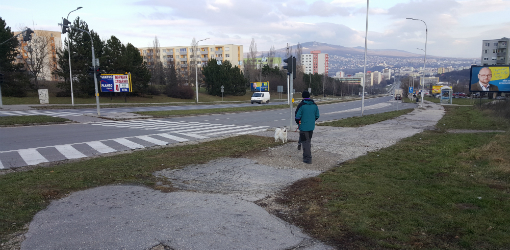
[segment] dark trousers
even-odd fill
[[[302,145],[303,155],[303,162],[310,163],[312,162],[311,147],[311,140],[313,133],[313,131],[300,131],[300,140]]]

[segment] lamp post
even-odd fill
[[[367,5],[366,24],[365,45],[364,60],[364,71],[363,80],[362,97],[361,116],[363,116],[364,110],[365,89],[366,81],[366,70],[367,52],[367,44],[368,26],[368,20],[369,4],[369,0],[367,0]]]
[[[195,62],[196,74],[196,103],[198,104],[198,73],[197,74],[198,70],[197,64],[198,66],[197,57],[197,52],[196,52],[198,48],[198,44],[201,40],[202,41],[209,39],[210,38],[206,38],[195,42],[194,50],[193,48]]]
[[[68,46],[69,63],[70,75],[71,92],[72,106],[74,106],[74,99],[73,90],[72,75],[71,64],[70,47],[70,40],[69,33],[71,32],[67,32]],[[68,21],[69,19],[69,14],[73,12],[82,8],[83,7],[78,7],[78,8],[68,13],[67,18]]]
[[[422,21],[425,25],[426,29],[426,33],[425,48],[424,53],[425,51],[424,60],[423,77],[421,78],[423,78],[421,83],[422,87],[421,96],[421,107],[425,106],[424,105],[423,103],[424,91],[424,82],[425,72],[426,54],[427,44],[428,28],[425,22],[426,21],[424,21],[420,19],[410,18],[406,18],[406,19],[418,21]]]

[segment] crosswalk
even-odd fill
[[[36,110],[27,110],[23,111],[0,111],[0,116],[24,116],[43,115],[55,117],[80,116],[81,116],[85,114],[93,114],[96,112],[92,111],[74,112],[64,111]]]
[[[91,123],[91,125],[133,129],[152,130],[156,133],[151,134],[101,140],[68,144],[47,146],[34,148],[20,149],[5,151],[0,151],[0,169],[4,169],[35,165],[43,163],[59,161],[70,159],[76,159],[123,151],[153,147],[221,136],[248,134],[267,130],[268,126],[254,126],[246,125],[240,126],[208,123],[188,122],[181,121],[177,122],[165,120],[147,119],[149,120],[109,121]]]

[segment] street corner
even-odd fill
[[[124,112],[104,112],[99,116],[96,114],[84,114],[87,116],[93,117],[110,120],[122,120],[141,119],[152,118],[152,116],[142,115],[134,113]]]

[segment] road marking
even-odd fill
[[[162,134],[158,134],[156,135],[160,136],[170,139],[180,142],[190,141],[187,139],[183,138],[167,134],[168,133],[160,133]]]
[[[208,137],[199,135],[190,133],[178,133],[178,134],[186,136],[195,138],[200,139],[206,139],[210,137]]]
[[[4,169],[4,167],[0,159],[0,169]]]
[[[161,140],[160,140],[147,136],[134,136],[137,138],[153,143],[157,145],[163,146],[161,145],[166,145],[169,143]]]
[[[86,142],[86,144],[93,148],[95,150],[99,152],[100,153],[107,153],[116,152],[116,150],[110,147],[99,141],[94,141],[90,142]]]
[[[86,157],[87,156],[83,154],[70,145],[58,145],[54,147],[68,159],[77,159]]]
[[[48,162],[48,160],[44,157],[35,149],[20,149],[22,150],[18,150],[18,152],[21,157],[25,162],[28,165],[36,165],[40,163]]]
[[[115,139],[112,139],[112,140],[129,148],[134,149],[140,148],[144,148],[145,147],[141,145],[134,142],[128,140],[124,138],[119,138]]]

